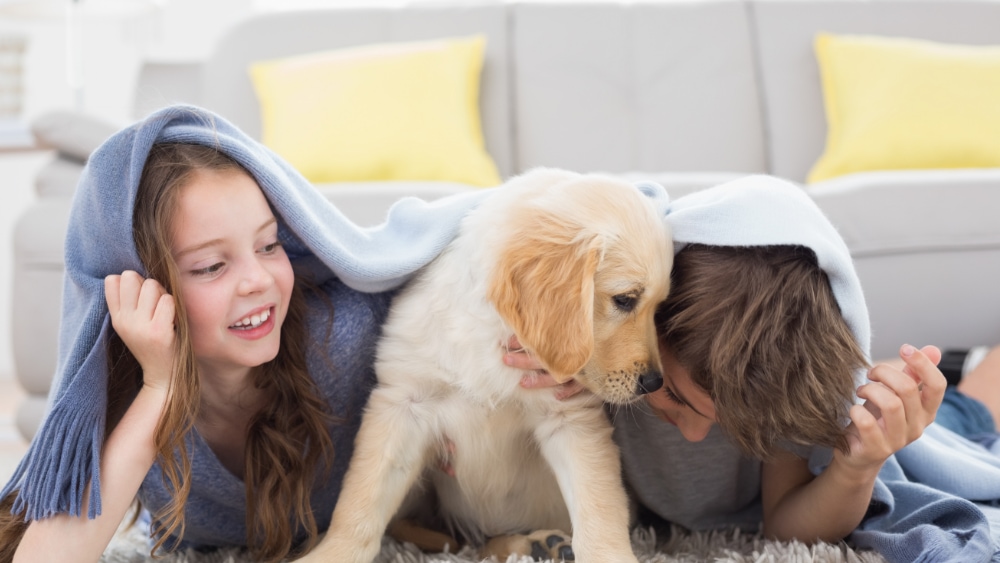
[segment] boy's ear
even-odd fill
[[[559,384],[568,381],[586,365],[593,352],[594,277],[602,256],[603,244],[599,236],[572,238],[578,230],[554,220],[536,217],[521,217],[531,227],[512,234],[501,254],[489,288],[488,297],[525,347],[533,351],[538,359]]]

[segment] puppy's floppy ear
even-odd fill
[[[603,239],[595,233],[582,234],[580,228],[541,210],[536,209],[520,215],[505,247],[501,250],[489,290],[489,298],[501,316],[513,329],[521,343],[532,350],[558,383],[568,381],[581,370],[593,354],[594,277],[603,254]]]

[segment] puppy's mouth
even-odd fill
[[[620,372],[589,374],[584,370],[577,378],[583,386],[607,403],[623,406],[637,403],[647,394],[658,389],[662,386],[662,376],[657,372],[647,371],[640,375]]]
[[[577,378],[585,388],[602,401],[606,403],[618,406],[625,406],[636,403],[642,398],[643,394],[637,393],[634,379],[630,384],[620,379],[603,375],[593,379],[581,373]]]

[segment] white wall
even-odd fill
[[[44,152],[0,152],[0,187],[3,203],[0,207],[0,379],[10,379],[13,374],[11,302],[13,269],[13,230],[16,219],[34,199],[32,177],[51,155]],[[24,61],[25,121],[31,115],[37,115],[46,107],[56,107],[70,104],[72,97],[67,82],[64,62],[65,54],[64,31],[57,20],[37,19],[23,20],[0,16],[0,33],[21,35],[28,40]]]
[[[13,375],[11,303],[13,269],[13,227],[17,218],[33,199],[32,178],[39,167],[51,156],[47,153],[32,153],[28,154],[0,154],[0,192],[3,198],[3,203],[0,207],[0,224],[3,228],[0,232],[0,322],[0,380],[10,379]]]
[[[32,14],[0,10],[0,34],[17,34],[27,38],[24,73],[25,93],[23,122],[29,123],[33,118],[53,110],[77,109],[122,125],[134,120],[132,113],[135,83],[142,61],[150,59],[165,61],[198,61],[207,54],[215,40],[230,25],[250,12],[253,0],[149,0],[145,1],[82,0],[79,14],[82,32],[73,52],[82,62],[82,97],[70,85],[68,69],[69,50],[65,12],[44,7],[38,0],[26,0],[39,7]],[[48,152],[5,153],[0,149],[0,248],[0,380],[12,378],[13,372],[11,303],[13,268],[13,230],[17,218],[34,201],[33,176],[53,156]],[[134,9],[136,4],[145,4],[141,10]]]
[[[432,0],[78,0],[81,36],[72,53],[82,61],[82,97],[69,84],[69,50],[65,13],[62,9],[70,0],[11,0],[28,9],[8,10],[0,0],[0,34],[16,33],[28,38],[25,66],[25,89],[24,122],[55,109],[78,109],[121,125],[132,121],[135,84],[141,64],[148,60],[160,62],[192,62],[201,60],[209,53],[216,39],[234,23],[258,10],[391,4]],[[0,379],[10,378],[13,372],[11,335],[15,328],[11,326],[12,237],[15,220],[34,199],[32,180],[35,172],[52,156],[41,152],[10,154],[0,152],[0,192],[3,198],[0,208]],[[36,16],[24,17],[33,11]]]

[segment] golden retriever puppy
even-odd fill
[[[400,293],[393,304],[376,357],[378,384],[368,403],[329,532],[306,560],[369,563],[378,555],[383,534],[395,515],[411,517],[428,490],[437,495],[435,510],[451,534],[480,545],[487,538],[545,529],[571,530],[576,560],[586,563],[636,563],[630,544],[628,502],[621,482],[619,456],[601,402],[627,404],[662,385],[654,322],[655,306],[666,298],[673,255],[667,228],[650,199],[629,183],[603,177],[539,168],[508,182],[463,219],[458,237]],[[562,402],[551,391],[520,388],[521,372],[502,364],[503,348],[513,334],[560,381],[576,379],[589,391]],[[435,467],[441,457],[448,457],[455,474],[449,476]],[[496,552],[519,542],[491,542],[490,553]]]

